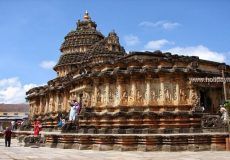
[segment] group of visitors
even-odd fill
[[[70,104],[69,119],[68,119],[71,123],[76,121],[78,118],[78,116],[81,110],[81,106],[80,105],[76,100],[72,100],[69,104]],[[59,116],[57,127],[62,128],[66,123],[66,119],[65,119],[61,116]]]

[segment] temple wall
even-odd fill
[[[199,67],[198,68],[202,70],[214,72],[218,73],[221,71],[215,66],[204,64],[199,64]]]
[[[195,94],[196,90],[192,90],[192,88],[187,87],[187,83],[182,79],[178,78],[174,79],[167,77],[156,78],[146,77],[140,78],[142,79],[136,77],[124,78],[119,77],[115,83],[101,82],[101,84],[99,80],[94,80],[94,84],[92,88],[92,92],[87,93],[87,97],[91,97],[90,102],[91,103],[87,102],[87,106],[95,106],[99,107],[108,106],[119,106],[117,105],[124,106],[144,106],[172,105],[170,106],[177,105],[191,105],[196,102],[192,99],[196,98],[194,94]]]
[[[227,92],[227,99],[229,99],[230,101],[230,83],[229,81],[226,85],[227,90],[226,88]]]

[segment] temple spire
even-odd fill
[[[88,11],[86,9],[83,19],[86,20],[86,21],[91,19],[91,17],[89,15]]]

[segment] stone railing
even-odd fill
[[[202,128],[207,129],[212,129],[225,128],[225,127],[222,121],[220,116],[218,115],[211,115],[207,114],[209,115],[204,115],[202,118],[201,122]]]

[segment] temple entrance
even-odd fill
[[[224,98],[222,92],[222,88],[220,87],[202,87],[199,89],[200,99],[200,106],[203,107],[204,107],[204,112],[212,113],[214,114],[218,113],[220,104],[222,104],[224,100]]]
[[[210,97],[209,96],[209,89],[205,88],[207,89],[204,89],[200,90],[200,104],[203,108],[204,106],[204,112],[212,112],[212,101]]]

